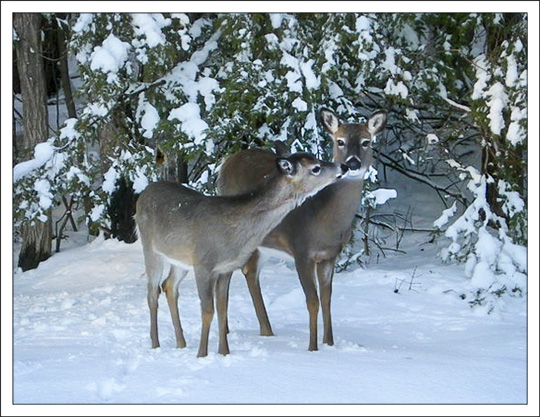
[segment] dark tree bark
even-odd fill
[[[58,37],[59,30],[55,13],[47,16],[42,16],[41,22],[42,40],[41,44],[43,61],[45,85],[46,84],[47,97],[51,98],[56,96],[60,88],[60,69],[58,64],[60,54],[59,50]]]
[[[48,124],[46,94],[46,89],[41,51],[41,14],[35,13],[15,13],[13,23],[19,39],[16,46],[17,62],[23,105],[23,136],[20,148],[30,154],[35,145],[46,140]],[[37,221],[22,228],[22,247],[19,257],[18,266],[25,270],[36,268],[40,262],[50,257],[51,253],[52,227],[51,214],[49,210],[47,222]]]
[[[69,70],[67,56],[66,37],[67,27],[58,25],[57,34],[59,58],[59,66],[61,79],[61,83],[65,98],[65,102],[68,112],[68,116],[71,118],[76,118],[77,116],[74,102],[69,74]]]
[[[188,183],[188,166],[181,155],[171,153],[170,155],[165,155],[158,146],[156,153],[157,164],[159,168],[159,179],[181,183]]]

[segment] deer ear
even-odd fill
[[[293,164],[288,159],[284,158],[278,158],[276,162],[277,162],[277,165],[280,172],[281,173],[290,177],[292,177],[294,170]]]
[[[279,140],[275,142],[275,147],[276,153],[277,155],[282,157],[290,155],[290,150],[288,146],[282,141]]]
[[[386,125],[387,117],[387,113],[384,111],[379,111],[372,114],[369,118],[367,124],[368,130],[372,136],[376,134],[383,130]]]
[[[323,107],[320,111],[320,119],[322,124],[326,131],[332,134],[336,133],[340,124],[338,119],[333,112]]]

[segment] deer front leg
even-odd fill
[[[249,290],[256,313],[259,323],[261,336],[274,336],[268,317],[261,291],[259,278],[260,274],[260,255],[259,251],[255,251],[250,258],[242,270],[246,279]]]
[[[232,272],[223,274],[218,277],[216,289],[216,293],[219,333],[219,342],[218,353],[225,355],[230,353],[227,339],[228,327],[228,323],[227,314],[228,306],[229,288]]]
[[[201,313],[202,323],[200,343],[197,357],[205,357],[208,353],[208,346],[209,332],[214,313],[214,288],[216,277],[206,271],[195,268],[195,275],[197,287],[201,305]]]
[[[319,302],[315,282],[315,264],[311,259],[305,258],[300,259],[296,257],[296,267],[303,290],[305,294],[307,307],[309,314],[309,320],[310,338],[308,350],[313,351],[318,350],[317,337],[317,318],[319,307]]]
[[[324,327],[323,342],[331,346],[334,344],[333,335],[331,315],[331,304],[332,286],[335,262],[336,258],[335,257],[321,262],[317,264],[317,275],[319,283],[319,287]]]
[[[160,292],[160,288],[159,283],[161,279],[164,267],[163,262],[157,255],[143,246],[144,250],[145,267],[147,279],[147,300],[150,312],[150,333],[152,345],[152,348],[159,348],[158,327],[157,319],[158,313],[158,300]]]
[[[150,337],[151,335],[152,348],[156,348],[160,347],[158,335],[158,326],[157,322],[158,306],[158,299],[160,292],[159,285],[156,285],[152,282],[148,282],[148,287],[147,300],[150,312]]]
[[[188,271],[180,269],[172,265],[168,278],[162,283],[162,288],[166,295],[176,336],[176,348],[186,348],[186,343],[181,325],[178,308],[178,286],[182,279],[184,278]]]

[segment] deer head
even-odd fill
[[[335,162],[344,163],[349,169],[349,177],[358,177],[363,178],[364,174],[368,171],[372,161],[372,142],[376,134],[383,130],[386,124],[388,114],[384,111],[378,111],[372,114],[368,119],[366,123],[342,123],[334,113],[324,107],[320,111],[320,120],[325,130],[332,136],[333,144],[333,158]]]

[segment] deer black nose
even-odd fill
[[[358,170],[361,166],[361,161],[355,156],[351,156],[347,161],[347,165],[349,169],[354,170]]]

